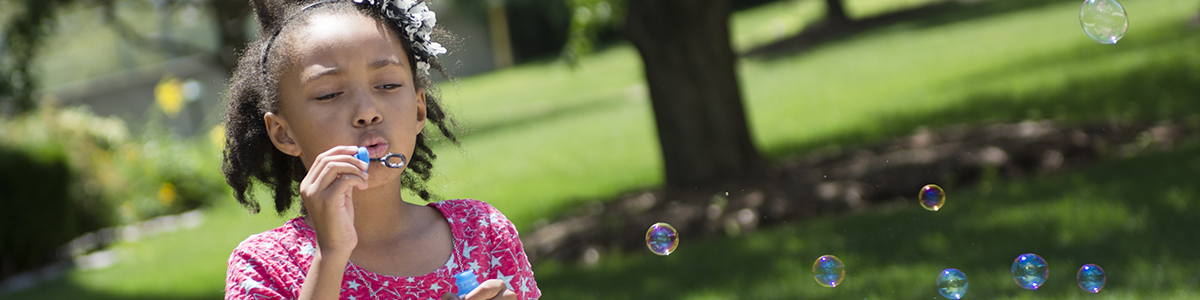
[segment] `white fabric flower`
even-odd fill
[[[438,43],[434,42],[430,42],[427,48],[427,52],[432,56],[434,56],[442,54],[447,53],[447,50]]]
[[[431,41],[430,37],[436,24],[436,14],[430,10],[425,2],[418,0],[382,0],[378,7],[388,18],[397,22],[412,45],[413,55],[417,62],[417,69],[428,75],[429,64],[428,60],[438,55],[449,52],[442,45]],[[376,8],[376,0],[352,0],[356,3],[362,4],[365,2]]]
[[[423,73],[423,74],[428,75],[429,73],[430,65],[427,63],[423,61],[417,61],[416,66],[417,64],[417,69]]]
[[[409,14],[408,10],[413,7],[416,1],[417,0],[397,0],[392,2],[392,4],[406,14]]]

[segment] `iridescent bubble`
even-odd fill
[[[942,271],[937,280],[938,291],[944,298],[957,300],[961,299],[968,289],[968,281],[965,273],[956,269],[946,269]]]
[[[1106,280],[1106,276],[1104,271],[1100,266],[1093,264],[1084,264],[1077,273],[1077,278],[1079,286],[1084,290],[1091,293],[1097,293],[1104,287]]]
[[[924,208],[931,211],[937,211],[944,205],[945,199],[944,190],[935,184],[928,184],[922,188],[919,194],[919,201]]]
[[[679,240],[676,229],[672,226],[666,223],[659,222],[650,227],[646,234],[646,245],[652,252],[658,255],[665,256],[670,254],[677,248]]]
[[[1092,39],[1097,42],[1104,44],[1114,44],[1123,37],[1128,27],[1128,20],[1126,12],[1120,4],[1115,0],[1085,0],[1081,6],[1080,13],[1080,19],[1081,25],[1085,33]]]
[[[820,257],[814,262],[813,271],[815,280],[821,285],[827,287],[835,287],[841,283],[845,276],[844,264],[836,256],[830,255],[825,255]]]
[[[1048,268],[1044,259],[1036,254],[1030,253],[1026,253],[1017,257],[1011,267],[1011,271],[1014,281],[1023,288],[1028,289],[1035,290],[1042,286],[1048,277]]]

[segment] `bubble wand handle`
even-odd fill
[[[405,155],[398,153],[389,153],[380,158],[370,158],[366,147],[358,147],[355,157],[364,162],[368,163],[368,168],[371,161],[372,162],[377,161],[390,168],[403,168],[406,164],[407,161]],[[393,158],[399,158],[400,162],[396,164],[392,162]]]

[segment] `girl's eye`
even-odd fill
[[[336,93],[333,93],[320,96],[315,99],[319,100],[327,100],[332,99],[336,97],[342,93],[340,92]]]
[[[385,84],[377,87],[377,88],[387,90],[391,90],[396,89],[401,87],[401,85],[399,84]]]

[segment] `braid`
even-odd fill
[[[268,112],[275,112],[278,106],[278,78],[288,63],[287,43],[280,43],[271,50],[273,37],[263,34],[251,43],[241,55],[230,81],[228,95],[229,100],[225,117],[226,135],[222,169],[227,183],[233,188],[235,199],[254,214],[260,211],[260,205],[254,198],[252,192],[256,183],[264,185],[272,191],[275,211],[281,215],[290,209],[295,202],[299,184],[308,172],[300,159],[283,153],[274,146],[265,127],[264,115]],[[395,22],[390,22],[379,12],[356,7],[349,0],[316,6],[310,4],[324,1],[302,0],[252,0],[251,2],[263,31],[279,31],[279,35],[288,35],[289,23],[301,22],[320,12],[349,12],[360,13],[386,24],[390,31],[398,37],[404,47],[411,51],[412,45]],[[427,134],[423,132],[417,135],[413,154],[402,177],[403,188],[410,190],[427,202],[439,199],[428,191],[426,182],[432,177],[433,162],[437,157],[427,143]],[[454,123],[444,110],[437,96],[438,91],[429,77],[413,69],[414,86],[425,90],[427,121],[435,125],[438,132],[456,146],[460,143],[453,131]],[[429,65],[447,78],[451,78],[436,58],[429,57]],[[270,55],[285,56],[281,59],[265,59],[269,48]],[[408,55],[409,66],[416,66],[413,55]],[[302,206],[301,215],[306,213]]]

